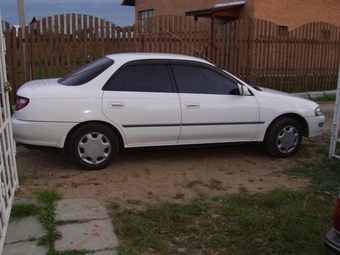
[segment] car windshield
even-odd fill
[[[58,81],[59,84],[67,86],[77,86],[82,85],[94,79],[95,78],[113,64],[114,62],[113,60],[106,57],[103,57],[80,68],[60,79]]]

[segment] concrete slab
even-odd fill
[[[35,242],[21,242],[13,244],[6,244],[4,247],[2,255],[24,255],[22,254],[29,255],[46,255],[48,250],[44,247],[42,246],[38,246],[38,241],[33,241]]]
[[[56,202],[56,220],[59,221],[83,220],[87,220],[102,219],[109,217],[105,208],[105,207],[101,206],[98,202],[92,199],[68,199],[64,200]]]
[[[89,254],[87,255],[118,255],[118,252],[114,250],[115,251],[105,251],[97,252]]]
[[[5,241],[6,244],[21,241],[26,241],[32,238],[36,239],[41,237],[45,235],[45,232],[41,225],[36,217],[31,216],[31,217],[24,218],[19,221],[15,221],[15,220],[9,223]]]
[[[57,251],[76,250],[89,250],[93,251],[104,250],[114,250],[118,245],[118,240],[116,236],[113,231],[113,228],[109,219],[103,220],[96,220],[85,223],[66,224],[58,227],[57,230],[61,232],[62,236],[62,239],[55,242],[55,248]]]
[[[33,204],[37,205],[38,203],[38,202],[36,198],[25,198],[15,197],[14,200],[14,202],[12,203],[17,204]]]

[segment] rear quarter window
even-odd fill
[[[104,57],[85,65],[86,66],[80,68],[60,79],[58,81],[59,84],[67,86],[77,86],[82,85],[94,79],[114,63],[114,61],[113,60],[106,57]]]

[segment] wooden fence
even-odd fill
[[[85,64],[106,54],[128,52],[152,52],[175,53],[194,56],[206,59],[252,84],[286,91],[317,90],[335,89],[340,61],[340,28],[326,23],[314,23],[308,24],[289,32],[285,28],[266,21],[253,19],[241,20],[223,25],[211,33],[210,28],[203,24],[184,17],[172,16],[162,16],[136,23],[133,28],[126,28],[122,29],[109,22],[91,16],[78,14],[66,14],[45,18],[22,29],[16,29],[8,24],[3,24],[7,47],[7,59],[9,80],[13,87],[12,100],[16,91],[22,83],[33,79],[59,77]]]

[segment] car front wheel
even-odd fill
[[[75,131],[71,137],[69,145],[70,150],[70,154],[73,160],[81,167],[87,170],[97,170],[105,168],[117,157],[119,149],[119,145],[118,140],[116,136],[112,130],[108,127],[104,125],[95,123],[91,123],[80,127]]]
[[[278,119],[270,125],[267,132],[264,143],[264,147],[268,154],[274,157],[284,158],[291,156],[296,153],[300,146],[302,139],[302,130],[301,126],[298,121],[294,119],[286,117]]]

